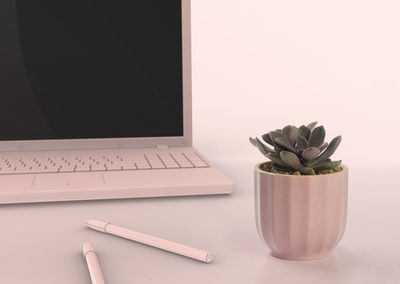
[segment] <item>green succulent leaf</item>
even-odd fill
[[[275,131],[271,131],[270,133],[269,131],[269,134],[272,140],[276,139],[277,138],[284,138],[284,136],[279,132]]]
[[[282,161],[284,164],[285,165],[296,170],[300,169],[302,167],[299,159],[296,154],[287,151],[283,151],[280,153],[280,157]]]
[[[254,139],[250,137],[249,139],[251,143],[252,144],[259,149],[261,153],[273,162],[279,165],[283,165],[285,164],[281,161],[280,156],[277,155],[280,153],[275,152],[271,149],[270,149],[259,140],[258,138]]]
[[[249,136],[249,140],[252,145],[256,147],[257,147],[257,145],[254,138],[250,137]]]
[[[275,164],[273,164],[272,167],[279,171],[290,173],[294,171],[292,168],[287,167]]]
[[[298,136],[302,136],[303,137],[308,141],[309,137],[311,133],[311,130],[307,127],[304,125],[303,125],[299,127],[298,132]]]
[[[334,153],[338,147],[342,139],[342,137],[341,136],[337,136],[331,141],[325,151],[320,154],[316,159],[311,161],[308,165],[311,166],[318,164],[323,161],[327,159],[334,154]]]
[[[272,132],[269,132],[270,137],[274,144],[274,147],[277,149],[284,150],[284,149],[273,141],[277,138],[284,138],[284,137],[280,132],[274,131],[270,131]]]
[[[300,169],[300,173],[303,175],[315,175],[315,173],[314,169],[307,167],[302,168]]]
[[[307,127],[311,130],[316,126],[318,122],[317,121],[313,121],[315,122],[311,122],[310,125],[309,123]]]
[[[311,133],[309,139],[309,146],[312,147],[317,147],[321,146],[324,142],[325,138],[325,130],[323,126],[319,126],[319,127],[314,128]]]
[[[321,152],[322,152],[327,148],[328,144],[328,142],[326,142],[319,147],[320,151]]]
[[[280,154],[281,150],[277,149],[276,148],[274,156],[280,159]]]
[[[255,144],[258,149],[264,154],[274,154],[275,152],[274,150],[270,148],[259,140],[258,138],[255,138],[254,141]]]
[[[325,163],[332,162],[331,159],[327,158],[329,159],[327,159],[316,164],[311,167],[316,168],[325,164]]]
[[[308,141],[302,136],[298,136],[297,139],[296,145],[296,149],[300,152],[309,147]]]
[[[302,157],[307,161],[313,160],[314,159],[320,154],[320,150],[316,147],[310,147],[306,149],[302,152]]]
[[[290,126],[287,126],[282,129],[282,135],[288,139],[292,145],[292,146],[295,145],[296,140],[298,135],[298,131],[297,127],[288,125]]]
[[[277,155],[264,154],[264,156],[271,160],[273,163],[278,165],[283,166],[285,165],[283,161],[282,162],[281,158],[276,156]]]
[[[262,135],[262,139],[267,143],[272,146],[276,146],[275,145],[272,139],[271,138],[270,134],[269,133],[265,133],[267,134]]]
[[[288,150],[295,153],[297,152],[296,148],[292,146],[292,145],[288,139],[286,138],[278,138],[274,139],[274,142],[280,146],[281,146],[287,150]]]
[[[317,167],[314,167],[314,170],[320,171],[321,170],[328,170],[333,169],[337,167],[341,164],[341,160],[337,161],[331,161],[324,163],[321,165]]]

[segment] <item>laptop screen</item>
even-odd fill
[[[99,0],[0,0],[0,140],[74,139],[85,138],[164,137],[183,136],[183,117],[181,0],[117,0],[113,1]]]

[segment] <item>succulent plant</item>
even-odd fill
[[[329,158],[334,154],[341,141],[341,136],[334,137],[330,143],[325,142],[325,130],[323,126],[317,126],[317,122],[312,122],[306,126],[303,125],[298,128],[295,126],[289,125],[283,128],[262,135],[262,138],[269,146],[264,143],[257,138],[249,138],[250,142],[259,149],[262,154],[271,160],[273,168],[280,172],[293,173],[304,175],[314,175],[319,172],[333,169],[339,167],[342,161],[333,161]]]

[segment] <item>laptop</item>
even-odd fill
[[[192,146],[190,0],[115,1],[95,0],[22,0],[0,1],[0,204],[14,203],[151,197],[217,194],[232,193],[233,183]]]

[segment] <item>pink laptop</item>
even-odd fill
[[[14,203],[125,198],[217,194],[232,193],[233,183],[192,147],[190,0],[120,1],[59,0],[54,1],[20,1],[14,6],[11,1],[6,1],[0,5],[0,17],[5,24],[0,27],[0,204]]]

